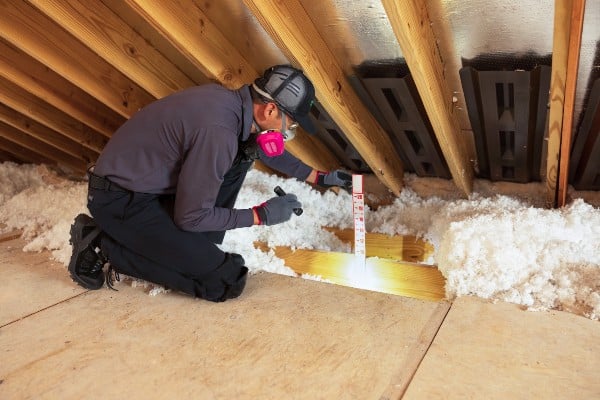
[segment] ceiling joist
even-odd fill
[[[98,153],[100,153],[103,148],[107,143],[107,139],[83,124],[75,120],[60,110],[38,98],[12,82],[0,77],[0,102],[37,122],[63,134],[65,136]]]
[[[418,2],[406,0],[382,0],[383,4],[416,86],[455,183],[467,196],[471,193],[473,184],[473,169],[470,163],[464,139],[459,136],[461,129],[458,117],[453,111],[454,107],[452,92],[445,78],[444,67],[432,28],[426,2]]]
[[[0,29],[4,38],[13,45],[59,74],[124,117],[129,117],[140,108],[154,100],[154,98],[101,58],[91,50],[67,32],[43,15],[28,3],[18,1],[14,2],[0,2]]]
[[[108,8],[100,2],[95,2],[72,0],[28,0],[37,8],[84,43],[105,60],[155,97],[161,98],[181,89],[192,86],[194,83],[174,65]]]
[[[571,15],[567,64],[567,68],[565,80],[565,92],[560,152],[557,192],[557,207],[563,207],[566,203],[567,199],[568,181],[568,171],[572,141],[572,137],[574,120],[574,109],[576,94],[576,88],[579,63],[585,6],[585,0],[573,0],[571,11]]]
[[[95,130],[109,139],[115,130],[126,120],[74,85],[43,65],[2,40],[0,40],[0,75],[6,79],[25,89],[30,93],[61,110],[75,119]]]
[[[86,164],[95,161],[99,153],[89,149],[65,136],[29,118],[0,103],[0,121],[17,129],[24,135],[27,135],[42,141],[74,157],[78,158]]]

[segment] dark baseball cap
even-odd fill
[[[274,101],[283,111],[294,119],[305,130],[312,135],[316,132],[316,128],[309,116],[310,109],[313,104],[315,96],[315,90],[313,85],[309,79],[300,70],[288,65],[277,65],[265,70],[262,76],[256,79],[252,86],[260,95]]]

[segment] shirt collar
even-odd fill
[[[253,102],[252,97],[250,91],[249,85],[246,85],[239,89],[242,100],[242,123],[243,123],[240,140],[245,141],[249,138],[253,122]]]

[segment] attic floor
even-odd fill
[[[420,300],[266,273],[252,276],[242,297],[219,305],[169,292],[150,297],[144,288],[121,283],[118,292],[108,290],[86,291],[72,283],[63,265],[49,260],[49,253],[24,253],[21,238],[0,242],[0,262],[3,277],[0,298],[0,399],[79,399],[83,398],[176,399],[477,399],[538,398],[551,399],[600,398],[600,323],[564,312],[527,312],[512,304],[491,304],[476,298],[460,298],[452,303]]]

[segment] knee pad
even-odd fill
[[[222,302],[226,300],[238,297],[243,291],[246,284],[248,269],[242,256],[234,253],[226,253],[225,261],[214,270],[204,276],[197,282],[198,286],[197,296],[204,299],[215,302]]]

